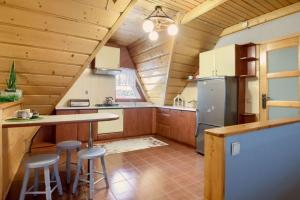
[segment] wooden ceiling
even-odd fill
[[[181,93],[187,84],[187,76],[195,74],[199,68],[198,63],[199,53],[214,48],[224,29],[290,5],[299,2],[300,0],[222,0],[185,0],[181,1],[165,0],[160,1],[156,0],[139,0],[133,9],[126,18],[124,22],[112,37],[110,41],[124,45],[129,47],[131,55],[136,65],[143,85],[150,100],[155,103],[166,104],[172,104],[173,99],[176,95]],[[174,19],[178,11],[182,16],[198,8],[205,7],[205,3],[209,1],[219,3],[216,7],[206,12],[187,23],[179,25],[179,33],[177,37],[173,39],[160,32],[161,38],[156,42],[150,42],[142,29],[143,20],[151,13],[156,5],[161,5],[166,12]]]
[[[122,0],[115,3],[111,0],[45,0],[0,0],[0,88],[4,89],[10,66],[13,60],[15,61],[17,74],[17,86],[23,90],[25,107],[29,107],[38,111],[42,114],[47,114],[51,112],[57,103],[67,90],[76,80],[93,58],[97,51],[104,45],[121,23],[126,15],[133,6],[136,0]]]

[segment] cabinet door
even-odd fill
[[[181,134],[185,134],[183,132],[184,125],[185,123],[185,119],[182,119],[180,115],[181,115],[181,111],[179,110],[170,110],[170,138],[177,141],[181,142]]]
[[[152,125],[153,121],[152,108],[140,108],[142,109],[138,109],[138,115],[137,113],[138,119],[138,129],[139,135],[153,134],[152,133]]]
[[[72,123],[74,124],[66,124],[56,125],[56,143],[61,142],[67,140],[77,140],[77,123]],[[76,110],[60,110],[55,112],[57,113],[55,114],[59,115],[76,114],[78,114],[78,111]]]
[[[128,137],[129,136],[135,136],[139,135],[138,124],[138,109],[133,109],[134,108],[130,109],[124,109],[124,136]]]
[[[212,51],[208,51],[201,53],[200,52],[199,63],[199,75],[201,78],[205,77],[209,77],[214,75],[215,65],[214,50],[210,50]]]
[[[77,136],[78,140],[84,142],[88,141],[89,127],[89,123],[87,122],[83,122],[85,123],[78,123],[78,127]],[[93,133],[92,133],[94,140],[97,138],[97,128],[98,130],[97,122],[93,122],[92,125],[92,127]],[[97,110],[79,110],[79,114],[93,113],[97,113],[99,111]]]
[[[236,73],[235,68],[236,64],[235,66],[236,61],[235,56],[236,52],[234,51],[236,50],[235,45],[232,45],[224,47],[215,49],[215,60],[216,74],[219,76],[235,76]]]
[[[180,116],[185,122],[183,125],[183,129],[181,130],[182,132],[181,139],[183,143],[193,146],[195,146],[195,140],[196,122],[196,114],[195,112],[183,111],[182,111]]]

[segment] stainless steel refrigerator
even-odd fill
[[[198,89],[197,116],[196,144],[196,149],[198,153],[204,154],[204,130],[207,129],[237,124],[238,117],[237,116],[238,110],[237,104],[238,86],[238,82],[236,77],[212,77],[214,78],[199,79],[197,85]]]

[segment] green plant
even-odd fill
[[[10,69],[9,80],[6,81],[7,87],[6,91],[11,92],[15,92],[16,90],[16,76],[15,67],[14,60],[13,62]]]

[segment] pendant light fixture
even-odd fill
[[[170,36],[175,36],[178,32],[178,27],[174,20],[171,18],[163,11],[161,6],[156,6],[154,11],[144,20],[143,25],[143,29],[146,33],[150,33],[149,34],[148,36],[150,40],[154,41],[158,40],[159,36],[158,32],[160,32],[166,30]]]

